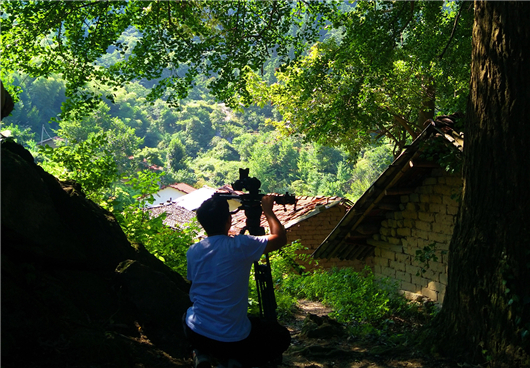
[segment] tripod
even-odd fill
[[[242,203],[241,208],[244,210],[246,218],[246,226],[241,231],[241,235],[248,231],[250,235],[265,235],[265,230],[260,225],[262,211],[261,204],[261,199],[264,195],[259,193],[260,191],[261,182],[255,177],[248,177],[249,169],[239,169],[239,179],[232,184],[234,190],[240,190],[247,189],[249,193],[238,196]],[[258,299],[260,310],[260,317],[270,321],[276,321],[277,317],[276,311],[277,305],[275,297],[269,257],[266,253],[266,261],[264,265],[254,261],[255,276],[257,287]],[[296,198],[292,195],[286,194],[282,196],[276,196],[275,202],[283,205],[290,204],[296,205]]]
[[[254,262],[254,267],[260,313],[260,317],[270,321],[276,321],[277,317],[276,311],[277,305],[275,297],[270,262],[268,254],[265,254],[265,264],[261,264],[258,262]],[[248,230],[250,235],[265,235],[265,231],[263,227],[260,226],[261,206],[259,202],[251,201],[250,204],[247,200],[247,203],[243,202],[243,209],[245,210],[246,220],[246,226],[242,229],[241,234],[244,234]]]

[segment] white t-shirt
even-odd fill
[[[189,296],[194,305],[187,310],[186,323],[196,333],[218,341],[233,342],[245,339],[250,333],[251,325],[247,316],[248,298],[248,285],[250,270],[253,262],[258,261],[263,253],[268,240],[266,236],[239,235],[234,237],[222,235],[215,235],[207,238],[191,246],[187,252],[187,277],[192,283]]]

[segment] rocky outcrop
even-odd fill
[[[1,192],[2,262],[2,367],[87,367],[176,366],[185,353],[185,341],[181,326],[181,316],[190,304],[188,295],[189,285],[180,275],[174,272],[153,256],[140,244],[131,244],[112,215],[87,199],[78,184],[70,182],[61,182],[34,163],[31,154],[21,146],[12,142],[2,142],[1,162],[2,174]]]

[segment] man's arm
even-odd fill
[[[275,250],[279,249],[284,246],[287,242],[286,232],[284,226],[280,222],[272,210],[274,202],[274,196],[264,196],[262,199],[262,206],[263,212],[268,222],[270,230],[270,234],[268,236],[268,241],[264,253],[268,253]]]

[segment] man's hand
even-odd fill
[[[268,241],[264,253],[267,253],[279,249],[286,244],[287,240],[285,228],[281,224],[276,216],[273,211],[273,207],[275,198],[276,197],[268,195],[261,198],[263,212],[268,222],[270,230],[270,234],[268,236]]]
[[[270,195],[265,195],[267,196],[262,197],[261,203],[263,211],[267,216],[267,213],[272,214],[270,213],[274,214],[272,208],[273,210],[273,208],[275,197]]]

